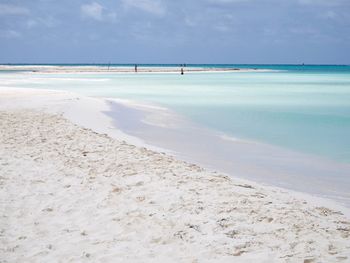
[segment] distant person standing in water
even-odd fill
[[[135,63],[135,68],[134,66],[135,69],[136,74],[137,73],[138,67]]]
[[[181,75],[184,75],[184,71],[182,67],[181,68]]]

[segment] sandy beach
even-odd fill
[[[135,0],[84,0],[64,1],[42,0],[0,0],[0,263],[314,263],[350,263],[350,0],[301,0],[291,1],[205,0],[201,1]]]
[[[0,88],[0,195],[1,203],[0,236],[1,262],[229,262],[350,262],[350,220],[346,210],[323,200],[301,195],[282,189],[261,185],[219,173],[207,171],[196,165],[179,160],[135,138],[122,133],[103,112],[108,109],[108,104],[102,99],[90,98],[67,92],[7,88]]]
[[[135,69],[134,66],[96,66],[92,65],[86,66],[72,66],[28,65],[0,65],[0,70],[6,71],[26,71],[32,73],[44,73],[48,74],[53,73],[92,73],[96,74],[101,73],[124,73],[135,73]],[[212,72],[216,73],[221,72],[262,72],[271,71],[266,69],[244,68],[226,68],[204,67],[179,66],[165,67],[145,66],[139,65],[137,69],[137,73],[158,73],[156,74],[164,73],[168,74],[171,73],[175,73],[179,74],[181,71],[181,67],[185,73],[208,73]]]

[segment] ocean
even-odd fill
[[[11,73],[5,72],[0,73],[1,86],[67,90],[89,96],[124,99],[144,107],[128,107],[126,103],[118,103],[111,101],[111,112],[107,113],[115,118],[117,126],[129,134],[139,137],[148,142],[170,150],[186,159],[202,163],[208,167],[241,176],[261,182],[289,188],[293,190],[311,192],[321,196],[330,197],[344,203],[350,204],[350,158],[350,66],[332,65],[187,65],[188,67],[245,68],[267,69],[267,71],[198,73],[184,74],[129,74],[100,73],[96,74],[43,74],[37,73],[32,75],[22,72]],[[138,66],[166,66],[171,67],[177,65],[140,65]],[[129,118],[118,118],[118,113]],[[110,66],[133,66],[124,64]]]

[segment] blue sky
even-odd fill
[[[350,0],[98,0],[94,1],[72,0],[0,0],[0,63],[106,63],[110,61],[116,63],[283,63],[350,64]]]

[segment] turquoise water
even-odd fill
[[[186,64],[187,67],[202,68],[225,68],[256,69],[260,69],[283,70],[288,71],[311,72],[321,72],[319,73],[328,72],[336,72],[334,73],[343,72],[350,72],[350,65],[309,65],[293,64],[289,65],[277,64]],[[80,63],[74,64],[24,64],[6,64],[9,66],[30,66],[34,65],[43,66],[68,66],[72,67],[87,66],[109,67],[129,67],[133,68],[135,64],[128,63],[122,64],[78,64]],[[180,64],[138,64],[139,67],[176,67],[180,66]]]
[[[321,156],[343,162],[350,162],[350,66],[344,66],[260,65],[196,65],[202,67],[231,67],[272,69],[277,71],[264,72],[202,73],[180,75],[176,74],[43,74],[30,75],[17,73],[15,80],[12,74],[0,74],[0,80],[7,86],[71,90],[88,96],[115,97],[159,104],[169,108],[189,118],[195,122],[238,139],[266,143],[305,153]]]

